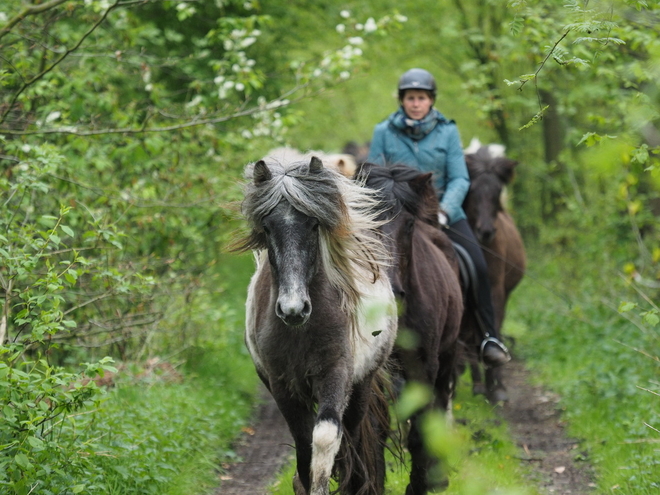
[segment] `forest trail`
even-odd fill
[[[567,437],[558,404],[559,397],[529,383],[529,372],[522,361],[514,360],[506,365],[505,377],[510,398],[509,402],[496,409],[509,426],[510,432],[521,450],[520,460],[531,467],[530,483],[536,485],[540,493],[547,495],[587,495],[595,488],[590,465],[584,461],[586,455],[580,451],[578,441]],[[285,423],[272,399],[264,389],[262,393],[263,400],[254,425],[242,434],[235,448],[239,462],[224,465],[225,472],[221,477],[221,486],[215,495],[265,495],[269,485],[273,483],[278,472],[294,455],[293,443]]]
[[[559,405],[559,396],[530,384],[529,373],[521,360],[514,360],[506,365],[505,379],[510,400],[497,410],[500,416],[506,420],[511,435],[521,450],[521,462],[529,463],[532,470],[531,480],[538,488],[540,493],[556,495],[580,495],[590,493],[595,486],[591,467],[586,460],[586,453],[580,451],[578,441],[567,437]]]

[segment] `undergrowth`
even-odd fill
[[[536,374],[538,381],[560,394],[570,435],[581,440],[588,453],[587,460],[596,468],[599,493],[651,494],[660,491],[660,434],[657,430],[660,425],[660,390],[658,353],[660,338],[658,331],[616,310],[622,298],[635,298],[627,282],[617,274],[616,263],[598,267],[586,260],[568,259],[557,252],[534,254],[534,279],[528,277],[514,294],[509,317],[526,327],[519,337],[519,351]],[[572,276],[561,276],[569,272]]]

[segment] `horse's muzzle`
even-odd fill
[[[308,297],[279,297],[277,301],[275,310],[278,317],[288,326],[300,326],[308,322],[312,309],[311,302]]]

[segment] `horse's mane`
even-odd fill
[[[379,166],[374,164],[366,163],[359,168],[358,176],[362,178],[367,186],[378,191],[378,196],[387,216],[391,218],[404,209],[420,220],[433,225],[437,224],[438,202],[437,195],[430,181],[423,179],[429,175],[411,167],[401,164],[390,164],[386,166]]]
[[[319,222],[321,235],[321,258],[324,270],[332,286],[338,289],[342,295],[342,309],[354,319],[357,315],[357,308],[361,296],[360,285],[373,282],[379,278],[389,261],[387,252],[376,234],[377,229],[381,224],[377,219],[378,200],[372,191],[330,169],[324,167],[317,171],[310,171],[310,162],[306,160],[283,163],[270,159],[266,163],[271,175],[270,180],[254,181],[254,163],[246,167],[245,176],[249,181],[246,185],[242,211],[250,226],[250,233],[237,244],[236,250],[266,250],[266,239],[262,227],[262,219],[281,201],[286,201],[303,214],[315,218]]]

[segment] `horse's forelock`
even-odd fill
[[[401,164],[392,164],[384,167],[374,166],[369,170],[366,182],[368,187],[378,190],[382,200],[382,205],[390,211],[391,216],[396,215],[402,208],[415,216],[420,216],[420,196],[412,189],[410,182],[424,173],[418,170]]]
[[[308,216],[316,218],[323,227],[331,231],[344,228],[343,224],[347,221],[347,208],[343,201],[341,192],[337,186],[335,173],[329,170],[310,171],[309,162],[301,161],[286,164],[268,160],[267,164],[272,176],[269,180],[256,183],[252,180],[247,184],[243,206],[244,215],[256,226],[283,200],[292,205],[295,209]],[[248,179],[253,179],[253,167],[249,166],[245,173]]]

